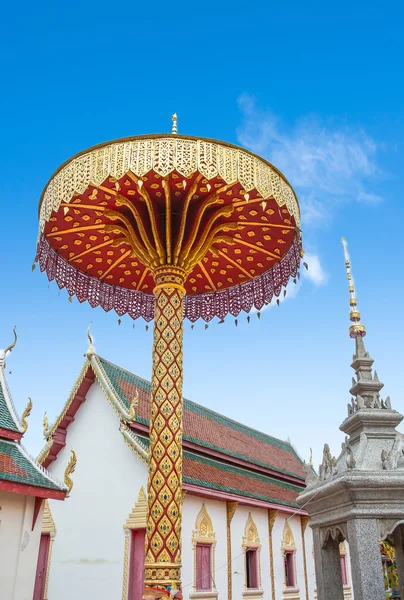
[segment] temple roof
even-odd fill
[[[297,496],[302,490],[302,486],[286,483],[263,474],[255,473],[250,470],[233,465],[227,464],[220,460],[206,457],[184,450],[183,457],[183,484],[193,485],[207,489],[254,499],[269,503],[279,504],[299,508],[295,501]],[[148,449],[149,443],[148,438],[137,435],[138,440]]]
[[[5,373],[5,359],[4,352],[0,350],[0,438],[5,437],[12,439],[20,439],[24,431],[13,403],[11,395],[9,390]]]
[[[65,486],[57,481],[27,453],[22,445],[12,441],[0,440],[0,481],[6,481],[54,490],[65,491]]]
[[[184,439],[195,444],[272,470],[281,473],[304,479],[304,471],[301,462],[290,443],[278,439],[244,425],[184,398],[184,412],[183,417]],[[108,380],[124,406],[128,410],[137,391],[139,395],[138,405],[136,411],[136,421],[145,425],[149,426],[151,383],[145,380],[97,355],[95,359],[102,369]]]
[[[23,414],[22,421],[18,417],[8,385],[5,368],[7,355],[12,351],[18,338],[14,330],[15,341],[5,350],[0,350],[0,490],[47,498],[51,497],[61,499],[65,497],[67,489],[63,484],[58,482],[33,458],[27,452],[21,444],[21,440],[27,427],[26,418],[29,414],[32,407],[31,399]]]
[[[291,444],[255,430],[184,398],[184,433],[183,438],[184,458],[183,465],[184,489],[192,490],[196,493],[214,493],[221,497],[243,497],[250,502],[272,504],[296,508],[296,498],[304,486],[304,472],[302,463]],[[94,381],[98,382],[107,398],[121,419],[120,430],[125,441],[142,460],[147,464],[151,383],[97,355],[90,351],[72,391],[60,415],[46,433],[47,443],[38,460],[47,468],[66,443],[66,434],[70,423],[77,418],[76,414]]]

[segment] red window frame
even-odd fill
[[[196,548],[196,591],[212,591],[212,544],[201,543],[197,543]]]
[[[294,551],[286,551],[284,555],[285,583],[286,587],[295,587],[296,583],[295,576],[294,555]]]
[[[257,548],[248,548],[246,551],[245,561],[246,565],[246,585],[247,589],[259,589],[258,578],[258,555]]]

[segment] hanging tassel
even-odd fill
[[[261,317],[261,313],[259,312],[257,312],[257,316],[259,320]]]
[[[37,264],[33,263],[31,268],[33,272],[36,268],[36,265]]]
[[[308,264],[305,262],[303,262],[303,264],[306,269],[307,271],[308,269]]]
[[[284,298],[285,298],[287,294],[287,290],[285,289],[283,293]]]
[[[294,278],[293,281],[294,284],[298,283],[297,282],[296,278]]]
[[[148,331],[149,327],[150,326],[146,325],[145,326],[146,331]]]
[[[250,323],[250,317],[248,314],[247,318],[247,322]]]
[[[118,319],[118,325],[119,327],[121,323],[121,319]]]
[[[297,274],[297,277],[300,281],[300,270]]]
[[[237,328],[238,324],[238,319],[235,319],[235,325]]]
[[[72,297],[70,296],[69,295],[68,300],[71,304],[72,302]]]
[[[219,324],[223,324],[225,322],[223,318],[217,323]]]
[[[205,324],[204,328],[206,329],[204,330],[207,330],[209,326],[208,324]]]
[[[280,301],[278,297],[276,301],[276,302],[278,306],[280,305]]]
[[[191,325],[191,330],[195,329],[194,328],[194,324]]]
[[[132,328],[135,329],[135,324],[134,325],[133,323]]]

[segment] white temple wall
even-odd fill
[[[0,492],[0,596],[1,600],[32,600],[37,564],[42,520],[43,506],[39,514],[33,531],[31,531],[34,511],[34,497],[5,492]]]
[[[80,408],[76,420],[69,425],[65,446],[48,470],[63,481],[64,471],[70,457],[70,448],[74,449],[77,456],[77,465],[73,476],[74,486],[70,497],[64,502],[51,501],[50,506],[57,531],[53,547],[49,583],[49,599],[70,600],[74,598],[96,598],[100,600],[109,600],[122,597],[122,586],[124,547],[124,525],[137,499],[140,488],[147,485],[147,467],[126,444],[119,430],[119,418],[96,381],[88,392],[86,400]]]
[[[227,566],[223,566],[227,563],[227,527],[226,502],[223,502],[197,496],[186,494],[183,507],[182,548],[182,580],[184,600],[188,600],[192,596],[194,580],[194,554],[192,542],[192,535],[195,528],[196,519],[204,503],[207,511],[212,521],[213,529],[216,535],[215,560],[215,567],[216,571],[213,573],[217,592],[220,599],[227,600]]]

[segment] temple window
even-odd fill
[[[297,582],[296,563],[296,545],[292,531],[287,519],[284,526],[281,546],[284,566],[284,581],[283,592],[286,597],[290,597],[290,593],[295,598],[299,598],[299,590]]]
[[[286,551],[284,555],[285,582],[286,587],[295,587],[295,583],[294,562],[294,552]]]
[[[261,582],[260,555],[261,546],[257,528],[250,512],[245,526],[242,544],[245,556],[244,560],[245,568],[245,573],[244,594],[247,595],[250,590],[257,590],[259,598],[263,594]]]
[[[347,560],[347,550],[345,542],[341,542],[339,547],[340,549],[340,560],[342,580],[343,585],[345,589],[349,589],[348,567]]]
[[[190,597],[197,597],[198,593],[203,594],[203,598],[217,598],[217,592],[215,586],[214,575],[216,536],[213,527],[212,521],[206,509],[204,503],[196,519],[195,526],[192,535],[192,540],[194,552],[194,579],[193,588]]]

